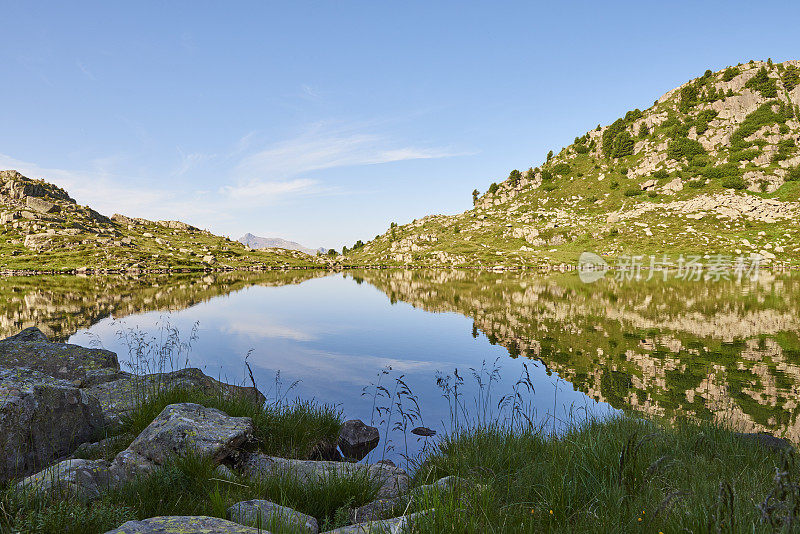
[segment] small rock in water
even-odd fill
[[[358,461],[362,459],[378,445],[379,441],[379,433],[377,428],[367,425],[360,420],[349,420],[342,425],[339,436],[339,447],[346,458],[352,460]]]
[[[416,427],[410,432],[413,434],[418,436],[427,437],[431,437],[436,435],[436,431],[426,427]]]

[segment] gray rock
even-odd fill
[[[352,522],[359,522],[379,520],[389,516],[404,512],[408,505],[410,500],[418,499],[433,491],[444,491],[454,488],[469,488],[475,486],[465,479],[454,476],[449,476],[440,479],[435,483],[418,487],[409,492],[408,494],[388,499],[379,499],[352,510],[350,516]]]
[[[297,511],[291,508],[282,506],[267,500],[251,500],[237,503],[228,510],[229,518],[233,521],[244,525],[262,528],[269,528],[276,524],[287,527],[293,531],[298,531],[304,534],[317,534],[319,530],[317,520],[313,517]]]
[[[351,510],[350,515],[350,519],[352,523],[356,523],[379,520],[388,517],[396,516],[403,513],[408,505],[409,501],[409,497],[405,496],[399,496],[387,499],[379,499]]]
[[[112,468],[122,478],[151,470],[155,466],[163,464],[169,456],[176,454],[185,454],[191,452],[221,462],[246,441],[252,437],[252,419],[243,417],[232,417],[219,410],[192,403],[170,404],[156,418],[130,445],[115,458]]]
[[[103,460],[70,459],[60,462],[24,479],[17,484],[17,488],[21,490],[63,499],[76,498],[84,501],[96,499],[112,485],[117,483],[109,469],[110,462]]]
[[[119,446],[126,443],[130,443],[133,440],[134,436],[130,434],[122,434],[105,438],[99,441],[90,443],[90,442],[83,443],[75,449],[72,455],[73,458],[94,459],[99,459],[103,458],[110,459],[116,454],[110,454]]]
[[[94,349],[63,343],[51,343],[38,328],[32,327],[24,330],[20,333],[0,341],[0,368],[18,368],[33,369],[52,377],[72,381],[78,379],[85,379],[88,373],[102,369],[119,370],[119,363],[115,353],[101,349]]]
[[[104,421],[98,401],[69,383],[30,369],[0,369],[0,450],[4,451],[0,459],[0,482],[12,478],[33,473],[56,460],[69,454],[80,444],[89,440],[103,428]]]
[[[364,522],[329,531],[323,534],[398,534],[412,531],[416,522],[419,518],[434,512],[434,510],[427,510],[425,511],[390,519]]]
[[[270,476],[280,474],[290,474],[297,477],[301,482],[315,483],[333,475],[342,476],[354,476],[363,475],[372,479],[379,487],[376,499],[386,499],[398,496],[406,492],[409,485],[409,478],[406,472],[402,469],[382,464],[361,464],[342,462],[302,460],[286,459],[268,456],[257,452],[241,454],[238,467],[241,471],[251,476]]]
[[[378,445],[380,437],[377,428],[367,425],[360,420],[348,420],[341,427],[338,440],[339,447],[345,457],[350,460],[359,461],[368,455]]]
[[[55,213],[60,212],[61,208],[56,204],[47,201],[40,198],[32,197],[26,197],[26,205],[30,208],[41,213]]]
[[[136,376],[126,372],[104,373],[99,371],[94,374],[87,373],[86,384],[86,393],[98,399],[108,426],[115,426],[125,414],[129,413],[142,398],[156,391],[167,391],[178,387],[192,389],[198,389],[211,394],[221,394],[227,397],[242,396],[260,405],[266,402],[265,396],[255,388],[231,385],[220,382],[206,375],[199,369],[190,368],[166,373],[159,373],[141,376]]]
[[[141,521],[130,521],[113,530],[107,532],[106,534],[212,534],[216,533],[229,534],[269,534],[268,532],[221,519],[202,516],[165,516],[151,518]]]

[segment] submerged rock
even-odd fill
[[[237,503],[228,510],[229,518],[233,521],[245,525],[260,528],[269,528],[275,525],[280,525],[294,532],[299,532],[303,534],[317,534],[319,530],[317,520],[313,517],[297,511],[291,508],[282,506],[267,500],[251,500]]]
[[[238,467],[244,473],[251,476],[271,476],[284,474],[296,477],[299,481],[307,483],[315,483],[332,476],[344,477],[362,475],[373,481],[379,487],[376,498],[381,499],[391,498],[405,493],[409,485],[409,478],[406,472],[402,469],[382,464],[361,464],[341,462],[286,459],[266,455],[262,453],[244,453],[239,460]]]
[[[348,420],[341,426],[338,442],[343,455],[350,460],[359,461],[365,457],[378,445],[380,437],[377,428],[367,425],[360,420]]]
[[[31,369],[18,368],[14,369],[0,369],[0,449],[3,453],[0,459],[0,482],[19,476],[27,475],[70,453],[80,444],[90,439],[103,428],[104,421],[99,404],[95,399],[65,380],[60,380]]]
[[[215,533],[230,534],[270,534],[267,532],[218,518],[199,516],[165,516],[161,517],[155,517],[140,521],[130,521],[113,530],[107,532],[106,534],[211,534]]]
[[[112,469],[123,471],[128,476],[141,472],[150,470],[155,466],[163,464],[169,456],[177,454],[196,454],[203,457],[210,457],[219,463],[226,458],[236,449],[252,437],[253,428],[251,419],[244,417],[232,417],[219,410],[192,403],[170,404],[155,419],[130,445],[115,458]]]

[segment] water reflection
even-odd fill
[[[546,412],[562,414],[578,406],[601,414],[617,408],[668,417],[685,414],[724,421],[744,431],[764,430],[800,441],[797,413],[797,390],[800,379],[800,277],[763,275],[758,282],[616,282],[611,278],[586,286],[573,274],[543,276],[530,273],[492,273],[468,271],[374,270],[338,274],[310,271],[136,277],[40,277],[0,279],[0,336],[12,335],[26,326],[38,325],[52,338],[83,344],[98,342],[126,358],[127,348],[117,335],[121,328],[138,327],[154,333],[168,311],[170,323],[186,334],[199,322],[199,339],[193,348],[191,362],[213,376],[236,381],[245,380],[243,360],[247,353],[261,387],[276,395],[275,372],[281,370],[284,385],[302,380],[292,394],[339,404],[348,416],[371,420],[373,400],[360,392],[388,366],[396,377],[402,375],[420,397],[426,426],[441,428],[449,413],[434,380],[436,371],[449,372],[456,368],[469,377],[469,369],[500,357],[504,380],[497,390],[505,392],[521,372],[521,361],[533,363],[534,401],[543,422]]]
[[[492,342],[506,347],[512,357],[522,356],[539,360],[590,397],[617,407],[670,418],[683,414],[719,420],[745,431],[769,431],[800,442],[797,411],[800,376],[800,277],[788,275],[778,277],[765,274],[756,282],[618,282],[610,278],[588,286],[570,274],[543,278],[524,273],[492,273],[405,271],[368,271],[355,275],[383,290],[392,301],[404,301],[431,312],[453,311],[473,318],[475,331],[484,332]]]

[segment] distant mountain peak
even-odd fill
[[[257,236],[248,232],[238,239],[239,242],[253,249],[272,248],[280,248],[288,250],[294,250],[303,252],[310,255],[314,256],[319,252],[327,252],[324,248],[313,249],[298,243],[280,238]]]

